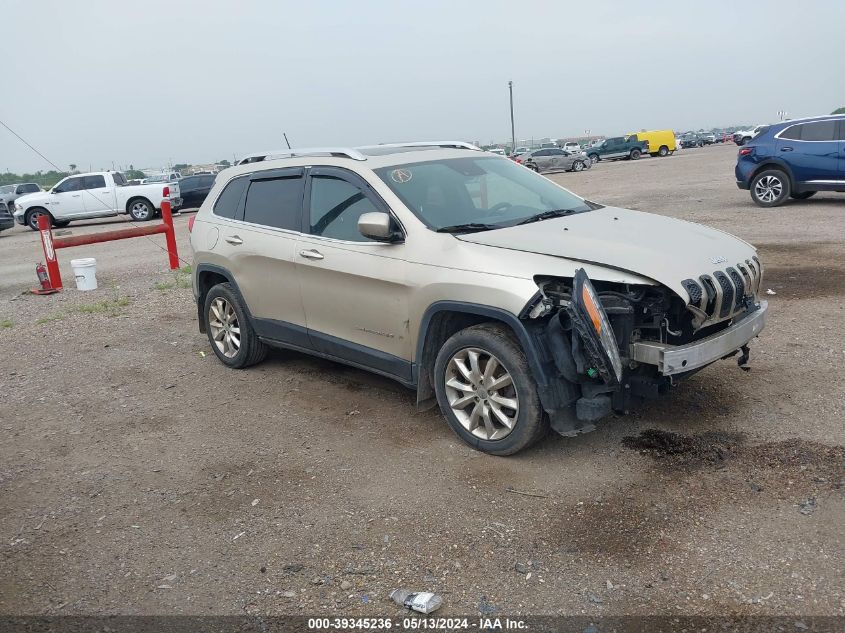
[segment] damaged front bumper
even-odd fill
[[[698,369],[732,354],[744,346],[761,332],[765,324],[768,307],[767,301],[761,301],[758,309],[724,330],[708,337],[685,345],[673,345],[650,341],[635,342],[630,345],[630,359],[642,363],[657,366],[659,373],[666,377]]]

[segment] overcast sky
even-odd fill
[[[63,169],[73,162],[81,169],[128,165],[152,167],[181,162],[202,163],[284,146],[283,131],[295,146],[351,145],[417,139],[507,140],[510,136],[507,81],[513,79],[517,138],[623,133],[642,128],[686,129],[776,120],[780,108],[795,117],[825,113],[845,104],[845,2],[838,0],[805,2],[713,0],[707,2],[586,0],[582,2],[513,0],[339,1],[98,1],[0,0],[4,66],[0,118]],[[52,167],[0,127],[0,170],[30,171]]]

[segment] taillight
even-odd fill
[[[744,147],[746,148],[741,148],[739,151],[739,155],[742,156],[746,156],[752,154],[753,150],[752,148]]]
[[[163,198],[169,198],[170,194],[170,190],[168,186],[165,186],[163,189]]]
[[[521,159],[517,157],[517,158],[513,159],[518,163],[521,164],[523,162],[522,159]]]
[[[193,215],[188,219],[188,221],[187,225],[189,233],[191,233],[196,217],[197,216]]]

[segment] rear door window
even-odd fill
[[[302,200],[304,189],[304,179],[302,173],[294,172],[291,176],[283,175],[279,177],[259,177],[253,176],[247,192],[244,210],[244,221],[258,225],[289,230],[300,231],[301,227]]]
[[[780,133],[779,138],[787,140],[801,140],[801,136],[803,125],[795,125],[786,129]]]
[[[235,219],[238,213],[241,200],[249,182],[249,178],[245,176],[244,177],[236,178],[227,184],[215,203],[213,209],[213,213],[218,216],[231,219]]]
[[[105,178],[101,175],[93,175],[89,176],[85,176],[83,179],[83,188],[87,190],[90,189],[98,189],[106,187]]]

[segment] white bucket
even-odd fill
[[[96,258],[83,258],[81,259],[73,259],[70,263],[74,273],[78,290],[84,291],[97,289],[96,270]]]

